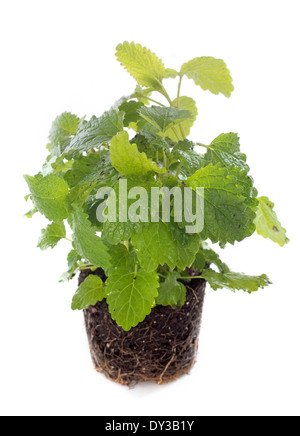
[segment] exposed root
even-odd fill
[[[143,322],[128,332],[119,327],[111,317],[105,300],[90,307],[84,311],[86,327],[93,361],[97,371],[103,373],[111,380],[124,385],[133,385],[140,382],[152,381],[161,384],[174,380],[186,373],[192,368],[196,360],[198,345],[198,338],[201,321],[206,282],[202,280],[194,280],[193,288],[187,286],[187,300],[183,307],[173,309],[169,307],[156,306]],[[80,283],[86,278],[90,271],[82,271],[80,278]],[[92,274],[97,274],[104,279],[103,270],[97,270]]]

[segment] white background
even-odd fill
[[[1,68],[0,94],[1,116],[1,198],[0,413],[4,415],[202,415],[300,415],[299,346],[300,319],[299,272],[299,72],[299,0],[201,1],[154,0],[150,2],[136,1],[64,0],[24,1],[1,1],[0,12]],[[133,91],[134,81],[119,65],[114,56],[116,45],[125,40],[139,42],[156,52],[169,68],[180,68],[181,64],[195,57],[206,55],[224,59],[233,74],[235,91],[230,99],[204,92],[186,78],[182,93],[196,97],[200,115],[190,138],[207,143],[222,132],[237,131],[241,137],[242,150],[247,154],[252,174],[261,195],[268,195],[276,204],[276,210],[292,241],[284,249],[256,235],[224,251],[223,256],[232,269],[253,274],[267,273],[275,284],[254,295],[208,290],[204,312],[198,362],[191,374],[169,385],[141,385],[131,390],[108,381],[92,369],[84,328],[82,313],[70,311],[71,298],[76,289],[76,281],[62,286],[57,280],[66,267],[65,259],[69,246],[63,243],[55,251],[41,252],[35,247],[41,228],[47,223],[39,216],[30,221],[22,217],[29,207],[22,198],[28,192],[21,175],[37,173],[46,156],[47,134],[53,119],[66,109],[80,115],[100,115],[120,97]],[[175,82],[170,81],[171,93]]]

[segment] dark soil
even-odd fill
[[[161,384],[174,380],[184,374],[188,373],[195,363],[198,347],[198,339],[201,322],[206,283],[204,280],[195,279],[187,288],[187,300],[183,307],[174,309],[170,307],[156,306],[143,322],[136,327],[127,332],[117,325],[109,313],[107,304],[105,300],[84,310],[85,321],[91,353],[96,370],[105,374],[109,379],[124,385],[131,385],[141,382],[152,381]],[[81,273],[78,283],[82,283],[91,272],[89,269]],[[100,269],[93,273],[98,275],[105,280],[104,272]]]

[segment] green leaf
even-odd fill
[[[164,306],[170,306],[174,307],[179,306],[179,307],[183,306],[186,300],[186,287],[182,283],[178,282],[178,278],[180,278],[180,273],[173,271],[168,274],[164,282],[161,283],[158,292],[158,296],[156,300],[156,304]]]
[[[206,248],[201,248],[201,250],[197,253],[195,261],[193,264],[194,267],[200,274],[204,268],[210,267],[212,264],[214,265],[218,268],[220,273],[230,272],[229,271],[229,269],[227,265],[221,261],[220,257],[214,250]]]
[[[166,70],[165,68],[164,78],[175,78],[179,76],[179,74],[176,70],[167,68]]]
[[[71,250],[67,257],[68,267],[68,271],[62,274],[60,281],[61,282],[63,282],[71,280],[75,274],[79,271],[79,261],[81,261],[82,257],[78,254],[76,250]]]
[[[282,226],[278,219],[276,214],[274,210],[274,203],[271,202],[268,197],[259,197],[259,205],[255,221],[256,229],[257,233],[265,238],[270,238],[273,242],[277,243],[281,246],[283,246],[289,242],[289,240],[286,235],[286,230]]]
[[[238,135],[235,133],[228,133],[226,134],[222,134],[212,141],[206,152],[205,157],[208,163],[219,164],[224,167],[228,168],[235,167],[239,167],[248,172],[250,167],[246,163],[246,155],[240,152],[240,144]]]
[[[39,211],[35,208],[29,211],[25,214],[25,217],[30,219]]]
[[[232,83],[232,79],[224,61],[220,59],[216,59],[212,57],[199,57],[201,58],[196,58],[184,64],[181,69],[180,76],[186,75],[188,78],[193,79],[196,85],[200,85],[203,90],[208,90],[214,94],[222,93],[227,97],[229,97],[234,89]]]
[[[65,226],[63,222],[56,222],[58,223],[53,223],[48,225],[47,228],[42,230],[42,232],[38,245],[42,250],[45,250],[49,248],[53,248],[57,245],[60,240],[66,237],[66,231]]]
[[[252,202],[242,195],[242,188],[236,184],[236,178],[229,173],[225,168],[210,165],[200,169],[192,176],[187,179],[186,184],[194,189],[198,187],[204,188],[204,229],[201,235],[204,240],[208,238],[214,243],[220,242],[222,244],[229,243],[234,244],[235,241],[241,241],[254,233],[255,229],[254,221],[255,215]]]
[[[141,102],[146,105],[148,105],[150,104],[148,98],[149,97],[151,96],[153,89],[151,88],[144,89],[139,85],[137,85],[135,89],[134,95],[133,93],[130,98],[135,98],[140,102]]]
[[[112,139],[111,148],[111,158],[112,164],[123,176],[130,175],[143,175],[151,172],[164,173],[166,170],[157,166],[152,160],[148,159],[145,153],[140,153],[137,148],[136,144],[131,144],[129,141],[129,137],[128,133],[124,131],[125,132],[120,133]]]
[[[133,327],[137,326],[138,323],[143,321],[148,314],[150,314],[152,308],[155,304],[155,300],[158,295],[157,289],[159,285],[158,277],[155,272],[149,273],[141,269],[136,273],[128,268],[118,268],[111,274],[107,280],[107,300],[112,318],[127,332]]]
[[[177,109],[176,108],[168,107],[162,108],[164,107],[154,106],[148,107],[144,106],[138,111],[142,118],[143,118],[162,134],[165,134],[170,128],[175,126],[185,120],[189,119],[193,119],[193,115],[190,111]]]
[[[128,72],[141,86],[148,87],[155,89],[161,89],[162,85],[162,81],[165,75],[165,68],[163,63],[156,55],[146,48],[141,46],[140,44],[130,43],[126,41],[122,44],[118,45],[116,49],[116,57],[121,64]]]
[[[119,106],[119,110],[125,112],[124,125],[124,127],[128,127],[131,123],[135,123],[141,118],[138,112],[139,109],[145,105],[141,102],[131,101],[125,101]]]
[[[166,135],[174,141],[177,142],[178,138],[182,140],[186,138],[190,133],[191,128],[196,120],[198,113],[195,101],[191,98],[182,96],[184,97],[180,97],[179,104],[179,109],[189,111],[191,115],[189,118],[181,122],[181,128],[177,127],[179,126],[174,127],[176,134],[172,128],[166,132]],[[177,107],[178,101],[176,98],[172,103],[173,107]],[[184,133],[184,137],[183,137],[181,129],[182,128]]]
[[[103,269],[107,269],[111,266],[110,261],[110,256],[108,252],[108,248],[104,244],[101,238],[96,235],[96,230],[92,227],[87,215],[85,214],[79,206],[73,204],[73,211],[71,221],[71,226],[74,232],[73,239],[74,247],[77,251],[82,257],[87,259],[90,263],[96,267],[102,267]]]
[[[82,123],[75,137],[65,151],[67,153],[71,153],[76,154],[84,152],[90,152],[94,148],[99,148],[104,143],[111,140],[119,132],[123,131],[123,122],[125,113],[114,110],[106,112],[99,118],[93,116],[90,121]]]
[[[41,214],[45,215],[48,220],[56,222],[61,221],[67,218],[66,200],[69,190],[68,185],[60,176],[53,174],[51,174],[45,177],[38,175],[34,177],[28,175],[24,176],[30,190],[32,200],[35,206]]]
[[[82,310],[87,308],[90,306],[94,306],[97,302],[101,301],[106,297],[105,292],[101,278],[95,275],[89,275],[82,284],[81,284],[73,298],[72,305],[72,310]]]
[[[209,269],[202,272],[203,278],[208,281],[212,289],[216,290],[220,288],[226,288],[232,291],[239,290],[243,290],[249,293],[256,292],[259,288],[263,288],[271,283],[266,275],[256,276],[249,276],[244,274],[232,272],[228,272],[221,274]]]
[[[185,176],[190,176],[194,174],[200,168],[205,165],[204,156],[194,151],[195,144],[186,139],[182,141],[179,141],[173,148],[171,155],[171,159],[174,163],[174,160],[179,161],[182,166],[181,173]]]
[[[59,145],[60,147],[60,154],[62,154],[67,146],[69,146],[71,140],[76,134],[80,121],[80,120],[77,116],[72,114],[69,112],[65,112],[56,118],[52,125],[49,135],[49,138],[52,144]]]
[[[144,270],[149,271],[155,271],[158,266],[166,264],[173,270],[176,266],[181,270],[191,266],[199,249],[200,241],[199,235],[193,234],[187,234],[172,223],[158,222],[160,223],[149,223],[144,226],[142,231],[132,236],[132,243],[137,250],[139,262]]]
[[[109,253],[111,257],[111,268],[107,271],[108,275],[109,275],[119,268],[125,268],[133,272],[137,263],[137,256],[135,251],[131,249],[129,251],[123,244],[120,244],[109,247]]]

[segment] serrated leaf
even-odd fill
[[[76,134],[80,121],[80,119],[75,115],[69,112],[65,112],[57,117],[53,123],[49,134],[49,138],[52,144],[58,145],[60,148],[60,154],[62,154],[67,146],[69,146],[71,140]],[[51,145],[51,149],[53,148]]]
[[[185,110],[182,110],[170,107],[163,107],[155,106],[147,107],[145,106],[139,109],[139,114],[159,132],[165,134],[170,128],[175,126],[185,120],[193,118],[193,114],[189,111]]]
[[[150,314],[152,308],[155,304],[155,300],[158,295],[157,289],[159,285],[158,277],[155,272],[149,273],[141,269],[136,272],[126,268],[118,268],[108,277],[106,284],[107,300],[112,318],[126,331],[128,331],[144,320],[147,315]]]
[[[232,83],[232,79],[224,61],[220,59],[216,59],[212,57],[199,57],[201,58],[196,58],[184,64],[181,69],[180,76],[186,75],[188,78],[193,79],[196,85],[200,85],[203,90],[208,90],[214,94],[222,93],[227,97],[229,97],[234,89]]]
[[[158,292],[158,296],[156,300],[156,304],[164,306],[170,306],[174,307],[179,306],[179,307],[183,306],[186,300],[186,287],[181,283],[177,280],[180,278],[180,273],[173,271],[168,274],[164,282],[161,283]]]
[[[229,269],[227,265],[221,261],[220,257],[214,250],[206,248],[201,248],[201,250],[197,253],[195,261],[193,264],[193,266],[200,274],[204,268],[210,267],[212,264],[214,265],[218,268],[220,273],[230,272],[229,271]]]
[[[44,250],[51,248],[53,249],[58,243],[60,240],[66,237],[66,231],[65,226],[63,222],[56,222],[58,223],[53,223],[48,225],[46,229],[43,229],[38,243],[38,247]]]
[[[87,308],[90,306],[94,306],[97,302],[102,301],[105,297],[105,290],[103,286],[103,283],[100,277],[90,274],[80,286],[77,291],[73,298],[72,303],[72,310],[82,310]]]
[[[163,63],[156,55],[146,48],[141,46],[140,44],[130,43],[126,41],[122,44],[119,44],[116,49],[116,57],[121,64],[128,72],[141,86],[148,87],[155,89],[161,89],[162,85],[162,81],[165,75],[165,68]]]
[[[75,274],[79,271],[79,262],[82,258],[77,252],[76,250],[71,250],[67,257],[68,267],[68,271],[62,274],[61,279],[60,277],[60,282],[63,282],[71,280]]]
[[[119,244],[113,246],[109,248],[109,253],[111,257],[111,267],[108,271],[108,276],[115,270],[121,268],[125,268],[133,272],[137,263],[137,256],[135,251],[131,249],[129,250],[123,244]]]
[[[174,163],[174,160],[178,160],[182,166],[181,173],[185,176],[189,176],[193,175],[196,171],[206,164],[203,156],[195,151],[194,150],[195,144],[189,140],[185,139],[185,140],[179,142],[173,147],[171,155],[171,159]]]
[[[212,141],[206,152],[205,157],[208,163],[219,164],[224,167],[228,168],[235,167],[239,167],[244,170],[248,172],[250,167],[246,163],[246,155],[240,152],[240,144],[238,135],[235,133],[228,133],[226,134],[222,134]]]
[[[157,223],[152,222],[145,225],[142,231],[132,236],[132,242],[137,251],[139,261],[142,267],[147,271],[154,271],[160,265],[168,264],[173,270],[176,266],[181,270],[191,266],[199,249],[200,239],[199,235],[185,233],[174,224],[161,222]]]
[[[65,152],[68,153],[79,154],[83,152],[90,152],[94,148],[99,148],[103,143],[111,140],[119,132],[123,131],[123,122],[125,113],[114,110],[106,112],[99,118],[94,116],[87,122],[82,123],[77,132],[76,136],[71,142],[70,146],[66,148]]]
[[[166,70],[165,68],[164,78],[175,78],[179,76],[179,74],[176,70],[167,68]]]
[[[191,128],[197,118],[198,112],[195,101],[191,98],[182,96],[179,100],[179,105],[178,109],[182,110],[186,110],[190,112],[191,116],[187,119],[181,122],[181,128],[177,127],[179,126],[174,127],[175,131],[171,129],[166,132],[166,135],[174,141],[177,142],[179,137],[180,141],[181,140],[185,139],[190,133]],[[172,106],[177,107],[178,101],[176,98],[172,103]],[[182,129],[184,133],[184,137],[182,134]]]
[[[236,184],[236,177],[232,177],[227,169],[210,165],[200,169],[192,176],[187,179],[186,184],[195,189],[198,187],[204,188],[204,229],[201,235],[204,240],[208,238],[214,243],[220,242],[222,244],[229,243],[234,244],[235,241],[241,241],[254,233],[255,229],[254,221],[255,215],[252,202],[249,203],[247,198],[242,195],[242,188]]]
[[[128,127],[131,123],[135,123],[141,118],[138,112],[139,109],[145,105],[141,102],[131,101],[125,101],[119,106],[119,110],[124,112],[125,114],[124,123],[124,127]]]
[[[202,275],[205,280],[207,280],[211,287],[215,290],[222,288],[226,288],[232,291],[239,290],[243,290],[246,292],[250,293],[258,291],[259,288],[263,288],[267,286],[271,283],[266,275],[256,276],[249,276],[244,274],[232,272],[227,272],[222,274],[210,269],[202,271]]]
[[[58,222],[67,218],[66,201],[69,191],[68,185],[60,176],[53,174],[51,174],[45,177],[38,175],[34,177],[26,175],[24,177],[29,187],[33,203],[40,213],[44,215],[50,221]]]
[[[138,175],[143,175],[151,172],[164,173],[166,170],[157,166],[151,159],[148,159],[145,153],[140,153],[137,148],[136,144],[131,144],[129,141],[129,137],[128,133],[124,131],[120,133],[112,139],[111,148],[110,147],[112,164],[123,176]]]
[[[108,249],[104,244],[101,238],[96,235],[96,230],[92,227],[87,215],[82,210],[79,206],[73,204],[73,211],[71,219],[71,226],[74,232],[73,237],[74,248],[82,257],[87,259],[90,263],[96,267],[100,267],[107,270],[111,265],[110,262],[110,256],[108,252]]]
[[[274,210],[274,203],[271,202],[268,197],[259,197],[259,205],[255,221],[256,229],[257,233],[265,238],[270,238],[273,242],[277,243],[281,246],[283,246],[289,242],[289,240],[286,235],[286,230],[282,226],[278,219],[276,214]]]

